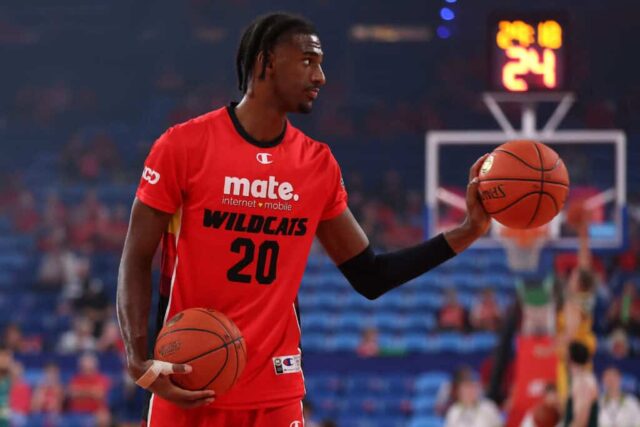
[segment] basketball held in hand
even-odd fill
[[[167,322],[160,332],[156,341],[154,353],[154,359],[179,364],[189,364],[192,368],[192,372],[188,374],[171,376],[172,380],[176,385],[188,390],[198,390],[209,389],[215,391],[217,396],[222,395],[234,385],[240,376],[246,364],[246,347],[244,339],[240,331],[234,323],[222,313],[211,309],[201,308],[191,308],[178,313]]]
[[[507,227],[519,229],[536,228],[549,222],[562,210],[569,191],[569,176],[563,161],[554,150],[539,142],[522,140],[508,142],[495,149],[484,161],[479,174],[479,191],[484,208],[495,220]]]

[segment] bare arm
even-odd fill
[[[125,243],[119,271],[117,295],[117,309],[118,319],[122,333],[125,347],[129,372],[135,380],[144,373],[141,366],[143,362],[147,360],[147,332],[152,290],[151,277],[152,261],[162,235],[167,228],[171,215],[151,208],[145,205],[136,198],[133,205],[129,227]]]
[[[597,391],[593,385],[589,384],[585,384],[582,386],[576,387],[572,397],[573,397],[573,402],[574,416],[570,427],[587,427],[592,405],[597,398]]]
[[[589,220],[585,219],[583,224],[579,225],[578,232],[579,247],[578,254],[578,267],[583,270],[591,270],[592,266],[592,255],[589,246],[588,221]]]
[[[133,204],[131,217],[119,271],[117,295],[117,312],[126,352],[128,370],[131,377],[136,380],[149,370],[154,361],[147,359],[147,331],[151,300],[151,271],[153,258],[163,233],[167,228],[172,215],[157,210],[147,206],[136,198]],[[210,391],[188,391],[175,386],[166,375],[160,375],[147,389],[152,392],[183,407],[192,407],[210,403],[214,393]],[[173,364],[173,374],[188,373],[191,369],[186,365]]]

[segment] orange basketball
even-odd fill
[[[167,322],[160,332],[156,341],[154,353],[155,359],[175,363],[190,365],[193,369],[190,374],[172,375],[173,382],[183,388],[190,390],[212,389],[219,396],[232,387],[241,375],[246,363],[246,346],[243,336],[235,324],[223,314],[212,309],[198,308],[191,308],[178,313]]]
[[[484,162],[479,173],[479,192],[486,211],[497,221],[507,227],[521,229],[538,227],[551,221],[561,210],[565,202],[569,188],[569,178],[567,170],[562,160],[555,151],[540,142],[523,140],[507,142],[494,150]]]

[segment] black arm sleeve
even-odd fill
[[[392,289],[424,273],[441,264],[456,255],[447,242],[442,233],[418,245],[391,253],[375,255],[370,245],[361,253],[337,266],[355,290],[370,300],[375,299]]]

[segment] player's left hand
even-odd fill
[[[469,180],[466,192],[466,200],[467,214],[464,224],[468,231],[478,237],[484,235],[487,231],[491,222],[491,218],[482,205],[478,189],[479,185],[478,175],[482,165],[489,154],[483,154],[471,167],[469,173]]]

